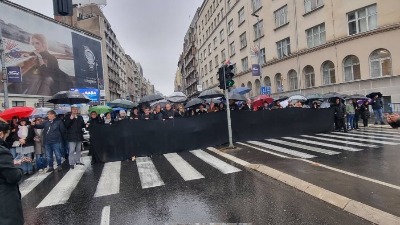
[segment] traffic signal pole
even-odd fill
[[[1,67],[2,75],[1,80],[3,84],[4,94],[4,109],[8,109],[9,108],[8,89],[8,83],[6,66],[5,57],[5,52],[3,40],[2,35],[1,25],[0,27],[0,47]]]
[[[227,118],[228,130],[229,148],[234,148],[232,134],[231,116],[230,112],[229,103],[229,89],[226,84],[226,73],[225,66],[223,70],[224,78],[225,92],[225,96],[227,108]]]

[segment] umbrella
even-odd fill
[[[204,102],[202,99],[198,98],[193,98],[195,99],[191,99],[185,106],[185,108],[191,108],[205,103]]]
[[[76,104],[89,103],[91,100],[85,95],[81,93],[74,91],[61,91],[57,93],[48,100],[48,102],[55,104],[67,104],[71,105]]]
[[[347,99],[351,99],[362,100],[368,100],[368,98],[360,94],[355,94],[348,96]]]
[[[360,105],[364,104],[364,102],[367,102],[365,101],[370,102],[370,99],[366,98],[368,99],[363,99],[357,100],[357,104]]]
[[[243,87],[239,87],[234,89],[230,92],[237,93],[243,95],[249,93],[251,90],[251,88]]]
[[[208,105],[209,104],[212,102],[218,104],[222,102],[222,99],[220,98],[208,98],[210,99],[206,99],[205,101]]]
[[[291,101],[306,101],[307,99],[305,96],[301,95],[294,95],[288,98],[289,103]]]
[[[197,97],[204,99],[212,98],[223,97],[224,95],[224,94],[217,90],[216,90],[210,89],[212,90],[206,90],[200,93],[201,94]]]
[[[322,99],[323,97],[323,95],[318,93],[314,93],[316,94],[310,94],[306,96],[304,96],[308,99]]]
[[[47,112],[53,109],[45,107],[40,107],[42,108],[35,108],[31,116],[36,118],[37,117],[45,117],[47,116]]]
[[[287,100],[289,99],[285,100],[281,102],[280,101],[280,105],[284,108],[286,108],[289,104],[289,100]]]
[[[68,113],[68,111],[64,109],[56,109],[58,110],[53,110],[55,111],[57,115],[64,115]]]
[[[331,106],[331,104],[329,102],[325,101],[320,105],[320,108],[330,108]]]
[[[148,103],[149,103],[160,100],[164,99],[165,98],[160,95],[156,94],[155,95],[151,95],[145,96],[139,101],[139,104]]]
[[[286,96],[281,96],[274,100],[275,101],[280,101],[281,102],[289,98]]]
[[[34,108],[30,107],[12,107],[14,108],[7,109],[0,113],[0,117],[5,120],[11,120],[12,118],[12,117],[16,116],[20,118],[29,117],[31,116],[34,110]]]
[[[266,102],[269,104],[273,102],[273,98],[269,96],[265,95],[260,95],[256,97],[253,101],[253,107],[257,107],[264,106],[262,105]]]
[[[169,97],[168,95],[167,100],[173,103],[182,103],[187,101],[187,97],[184,93],[180,92],[176,92],[172,93]]]
[[[374,98],[377,94],[380,99],[382,97],[382,93],[380,92],[373,92],[365,96],[372,99],[373,98]]]
[[[229,100],[242,101],[246,101],[247,99],[246,97],[240,94],[233,92],[229,93],[228,96]]]
[[[115,107],[117,108],[112,108],[112,111],[116,111],[127,110],[125,108],[119,107]]]
[[[89,109],[89,112],[95,111],[98,114],[104,114],[108,112],[112,112],[112,108],[108,106],[103,105],[100,105],[92,107]]]
[[[117,99],[112,101],[108,104],[108,105],[112,107],[131,108],[134,108],[135,106],[135,104],[131,101],[123,99]]]
[[[153,108],[157,106],[158,105],[162,106],[161,107],[161,108],[165,108],[166,104],[169,104],[170,102],[166,100],[162,99],[162,100],[157,101],[150,104],[151,107]]]
[[[324,93],[323,98],[327,99],[334,98],[339,98],[343,99],[343,96],[340,94],[336,92],[329,92],[325,94]]]

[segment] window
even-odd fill
[[[223,28],[220,32],[220,42],[221,44],[224,40],[224,32]]]
[[[214,23],[212,21],[210,29],[213,30],[214,30]],[[210,32],[210,34],[211,34],[211,33]]]
[[[324,0],[305,0],[304,3],[305,9],[305,13],[307,13],[316,9],[317,8],[318,8],[324,5]]]
[[[230,45],[230,56],[233,56],[235,53],[235,46],[233,41]]]
[[[252,83],[249,81],[247,84],[247,88],[251,89],[251,91],[249,93],[249,97],[252,97],[253,96]]]
[[[204,77],[204,71],[202,67],[201,70],[201,77]]]
[[[210,55],[212,51],[211,47],[211,44],[209,44],[208,47],[208,52]]]
[[[277,28],[286,24],[288,21],[287,16],[288,8],[286,4],[285,6],[279,9],[274,12],[275,20],[275,27]]]
[[[259,95],[261,92],[261,83],[259,79],[256,79],[255,82],[255,89],[254,93],[255,95]]]
[[[289,89],[290,91],[295,90],[299,89],[298,88],[298,79],[297,72],[294,70],[290,70],[288,74],[288,80],[289,84],[288,82]]]
[[[234,29],[233,28],[233,19],[229,21],[228,26],[228,34],[231,34],[232,33]]]
[[[217,22],[219,23],[221,20],[221,16],[220,18],[221,14],[219,12],[217,15]]]
[[[343,68],[344,68],[345,81],[350,81],[357,80],[361,79],[360,64],[359,60],[356,56],[352,55],[351,56],[347,56],[344,60],[344,64]]]
[[[203,52],[204,58],[205,60],[207,57],[206,50],[205,48]]]
[[[277,43],[278,58],[282,58],[287,56],[291,54],[290,47],[290,38],[287,38],[278,42]]]
[[[262,4],[261,6],[261,0],[251,0],[253,12],[254,12],[261,8]]]
[[[351,35],[371,30],[377,28],[377,17],[376,4],[367,7],[356,10],[347,14],[348,20],[349,35]]]
[[[246,58],[241,59],[242,67],[242,71],[247,71],[249,69],[248,62],[248,57],[244,57]]]
[[[25,106],[25,101],[12,101],[12,107],[21,107]]]
[[[206,80],[206,87],[205,87],[207,90],[208,86],[208,80]]]
[[[275,79],[276,91],[278,93],[284,92],[284,90],[282,80],[282,75],[279,73],[275,75]]]
[[[334,63],[330,61],[327,61],[323,63],[322,67],[323,81],[323,85],[327,85],[336,83],[335,74],[335,70]]]
[[[217,68],[219,64],[219,59],[217,54],[215,57],[215,68]]]
[[[259,62],[261,65],[266,63],[266,61],[265,48],[262,48],[260,51],[260,60],[259,58],[260,62]]]
[[[239,27],[245,20],[244,7],[242,7],[239,11],[238,13],[239,17],[239,22],[238,20]]]
[[[214,49],[217,48],[217,38],[216,36],[213,40],[213,43]]]
[[[224,63],[226,59],[226,55],[225,50],[224,48],[221,52],[221,57],[222,63]]]
[[[392,70],[391,55],[389,51],[385,49],[379,49],[374,51],[373,51],[370,56],[370,76],[373,77],[378,77],[392,75]]]
[[[263,82],[264,86],[271,86],[271,80],[269,76],[265,76]]]
[[[240,35],[240,48],[242,49],[246,47],[247,46],[246,33],[245,31],[244,33]]]
[[[202,62],[203,61],[202,58],[202,56],[203,58],[202,53],[200,53],[200,61]]]
[[[307,40],[307,44],[309,48],[311,48],[325,43],[326,41],[325,27],[324,23],[319,25],[318,25],[307,30],[306,29]]]
[[[210,60],[209,63],[209,71],[211,72],[213,69],[212,64],[212,60]]]
[[[305,67],[303,71],[304,75],[305,84],[305,88],[314,87],[315,85],[315,74],[314,69],[313,67],[308,65],[308,66]]]
[[[207,74],[207,70],[208,72],[207,67],[207,63],[204,68],[205,72],[205,74]]]
[[[210,80],[211,85],[213,85],[214,84],[213,77],[211,77]]]
[[[260,38],[264,35],[263,30],[263,22],[262,20],[260,21],[254,25],[253,25],[255,40],[259,39]]]
[[[232,7],[232,5],[231,0],[228,0],[227,3],[227,10],[230,11]]]

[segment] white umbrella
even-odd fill
[[[290,101],[306,101],[307,99],[305,96],[301,95],[294,95],[290,97],[287,99]]]
[[[167,97],[167,100],[173,103],[182,103],[186,101],[187,101],[187,97],[184,93],[180,92],[175,92],[173,93]]]
[[[321,104],[320,108],[330,108],[330,106],[331,106],[329,102],[325,101]]]
[[[280,102],[280,105],[284,108],[286,108],[289,104],[289,100],[285,100],[285,101]]]

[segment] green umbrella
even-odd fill
[[[104,114],[108,112],[112,112],[112,108],[108,106],[103,105],[100,105],[92,107],[89,109],[89,113],[90,112],[94,111],[98,113],[96,114]]]

